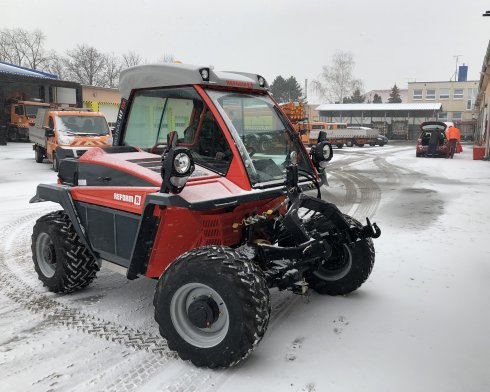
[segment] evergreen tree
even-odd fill
[[[356,89],[353,94],[351,98],[351,102],[354,103],[363,103],[365,100],[365,96],[361,94],[360,89]]]
[[[297,101],[302,95],[301,87],[294,76],[290,76],[288,79],[284,79],[280,74],[274,80],[270,86],[270,89],[273,96],[279,103],[285,103],[291,101]]]
[[[373,103],[382,103],[382,99],[381,96],[376,93],[375,94],[373,98]]]
[[[401,97],[400,96],[399,90],[396,84],[396,82],[391,91],[390,96],[388,100],[389,103],[401,103],[402,101]]]

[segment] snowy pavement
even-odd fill
[[[50,203],[27,204],[39,182],[55,182],[56,177],[48,163],[36,164],[30,144],[14,143],[0,147],[0,391],[205,391],[286,391],[299,392],[342,391],[490,391],[490,210],[490,163],[472,160],[471,146],[464,146],[464,151],[452,160],[415,158],[415,145],[389,143],[386,147],[345,148],[334,152],[329,171],[330,187],[323,190],[323,197],[337,203],[341,210],[363,221],[367,216],[377,222],[383,231],[381,237],[375,240],[376,261],[372,275],[358,291],[346,297],[325,297],[312,293],[307,298],[273,290],[271,324],[262,342],[247,361],[232,369],[216,371],[200,369],[177,358],[166,346],[153,319],[153,292],[156,282],[143,278],[132,281],[103,268],[94,283],[84,291],[64,296],[47,292],[36,276],[31,260],[30,237],[35,219],[58,206]]]

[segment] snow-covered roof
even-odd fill
[[[266,81],[264,87],[259,86],[258,80],[260,75],[256,74],[239,72],[217,71],[208,66],[201,66],[185,64],[155,64],[153,65],[142,65],[129,68],[121,72],[119,85],[119,89],[123,98],[128,98],[131,90],[145,88],[199,84],[201,85],[234,87],[252,89],[267,90],[269,86]],[[209,81],[204,81],[199,72],[206,67],[209,71]]]
[[[366,104],[351,104],[322,104],[315,109],[318,111],[341,112],[352,112],[356,111],[359,112],[366,111],[364,112],[373,111],[433,111],[442,110],[442,103],[396,103]]]
[[[53,79],[57,80],[58,76],[54,74],[49,73],[31,69],[3,62],[0,61],[0,73],[6,74],[10,74],[41,78]]]

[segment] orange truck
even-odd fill
[[[78,158],[90,148],[97,147],[111,146],[113,139],[106,120],[103,113],[93,112],[86,109],[70,108],[59,108],[55,109],[40,109],[37,114],[35,125],[29,128],[29,138],[32,143],[36,162],[42,163],[45,157],[52,163],[54,171],[58,171],[59,164],[60,160],[67,158]]]
[[[38,109],[49,107],[49,104],[38,101],[29,101],[17,99],[12,99],[7,102],[5,110],[7,121],[7,127],[8,139],[14,142],[22,140],[29,140],[29,128],[35,124],[36,117]]]

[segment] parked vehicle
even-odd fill
[[[17,99],[10,99],[5,107],[7,122],[7,127],[8,139],[14,142],[16,141],[29,140],[29,127],[34,125],[38,110],[42,108],[47,108],[51,105],[38,101],[29,101]]]
[[[429,121],[421,123],[421,133],[417,141],[416,148],[416,157],[427,157],[429,154],[429,144],[431,137],[432,133],[437,133],[438,142],[435,150],[434,157],[447,157],[449,153],[448,139],[445,132],[447,127],[446,123],[439,121]]]
[[[64,293],[82,289],[93,281],[102,262],[124,271],[128,279],[144,276],[158,280],[154,297],[155,317],[161,334],[182,359],[191,360],[195,365],[213,368],[232,366],[249,356],[265,334],[271,310],[268,288],[288,289],[301,296],[310,288],[321,294],[344,295],[358,289],[370,275],[376,257],[372,240],[380,235],[379,228],[367,220],[366,226],[342,212],[333,204],[321,199],[319,175],[333,155],[331,146],[326,140],[312,147],[309,155],[284,113],[269,95],[267,82],[257,74],[215,71],[211,68],[179,64],[137,66],[123,71],[120,80],[122,100],[112,147],[93,148],[78,158],[59,162],[59,184],[40,184],[31,202],[52,201],[59,203],[64,209],[41,217],[35,224],[32,237],[33,263],[39,278],[50,291]],[[250,155],[244,143],[256,120],[281,136],[282,148],[276,147]],[[317,198],[302,192],[317,187]]]
[[[382,147],[383,146],[389,142],[389,139],[384,135],[378,134],[378,136],[376,136],[376,142],[374,142],[370,143],[371,146],[375,146],[376,144]]]
[[[53,169],[58,172],[59,162],[65,158],[75,158],[79,157],[89,149],[95,147],[102,147],[112,145],[112,135],[109,129],[105,118],[102,113],[92,112],[86,109],[66,108],[68,109],[57,108],[59,109],[39,109],[37,116],[35,125],[30,128],[29,133],[29,140],[34,143],[33,147],[36,162],[41,163],[46,157],[53,165]]]

